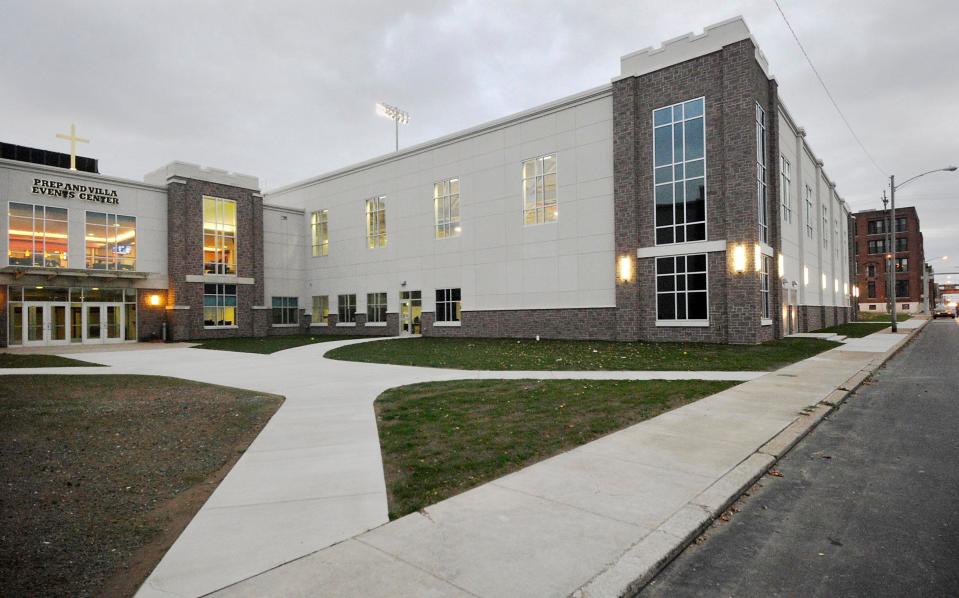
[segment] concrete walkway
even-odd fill
[[[481,379],[686,379],[749,380],[764,375],[760,372],[661,372],[557,371],[553,372],[469,371],[384,365],[327,360],[321,354],[338,346],[367,340],[313,344],[267,355],[182,348],[157,349],[152,345],[125,345],[127,350],[84,351],[78,358],[112,367],[108,368],[28,368],[0,369],[1,374],[143,374],[175,377],[283,395],[285,402],[187,527],[138,592],[138,596],[201,596],[387,523],[387,499],[373,406],[374,399],[387,388],[431,380]]]
[[[841,387],[857,384],[908,339],[908,331],[896,335],[883,331],[773,372],[544,461],[217,592],[217,597],[262,596],[569,596],[615,596],[632,587],[637,579],[654,572],[691,539],[757,476],[762,474],[810,426],[808,413],[822,418]]]

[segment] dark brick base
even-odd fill
[[[843,306],[799,306],[800,324],[800,332],[814,332],[821,329],[849,322],[852,308]]]
[[[461,326],[433,326],[435,314],[431,312],[422,312],[422,335],[427,336],[506,338],[532,338],[538,335],[542,338],[555,338],[585,340],[616,340],[616,310],[612,308],[584,308],[575,309],[500,310],[496,311],[464,311],[461,315]]]
[[[309,326],[310,316],[305,316],[301,321],[307,322],[306,330],[309,334],[324,335],[356,335],[379,336],[399,336],[399,313],[386,313],[387,319],[386,326],[366,326],[366,314],[357,312],[355,326],[336,326],[338,315],[330,313],[328,317],[328,326]]]
[[[163,325],[166,320],[166,310],[162,303],[162,299],[166,297],[167,293],[166,289],[137,289],[137,337],[139,341],[149,341],[162,339]],[[160,295],[162,305],[154,306],[149,303],[151,295]]]

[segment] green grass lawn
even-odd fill
[[[368,336],[347,335],[297,335],[211,339],[204,341],[194,348],[228,351],[269,354],[283,350],[316,343],[363,338],[372,338]]]
[[[738,384],[737,382],[692,380],[674,381],[550,380],[464,380],[416,384],[391,389],[378,396],[375,406],[388,493],[390,518],[397,518],[561,452]]]
[[[851,322],[821,329],[813,332],[827,332],[856,338],[863,337],[889,327],[890,323],[876,322]]]
[[[863,311],[861,310],[858,316],[858,321],[863,322],[876,322],[880,321],[891,322],[891,316],[887,313]],[[911,318],[911,314],[907,313],[897,312],[897,322],[905,321]]]
[[[739,345],[590,341],[494,339],[421,337],[421,338],[388,340],[341,347],[328,353],[327,357],[341,360],[477,370],[667,370],[693,371],[698,370],[771,370],[838,346],[833,342],[806,338],[784,339],[758,345],[743,346]]]
[[[100,364],[93,363],[62,357],[56,355],[40,354],[10,353],[0,353],[0,368],[27,368],[50,367],[101,367]]]
[[[3,514],[0,529],[0,596],[131,596],[280,405],[282,397],[164,377],[115,375],[13,375],[0,378],[0,480],[3,490]]]

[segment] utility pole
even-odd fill
[[[893,333],[896,333],[898,328],[897,323],[896,292],[896,258],[895,243],[896,239],[895,232],[896,225],[895,212],[895,176],[894,174],[890,176],[890,240],[891,238],[890,249],[891,260],[890,269],[892,280],[890,286],[891,291],[890,295],[891,299],[891,328]]]

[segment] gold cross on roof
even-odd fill
[[[60,133],[56,134],[57,138],[70,141],[70,170],[76,170],[76,143],[89,143],[88,139],[81,138],[76,136],[75,124],[71,124],[70,134]]]

